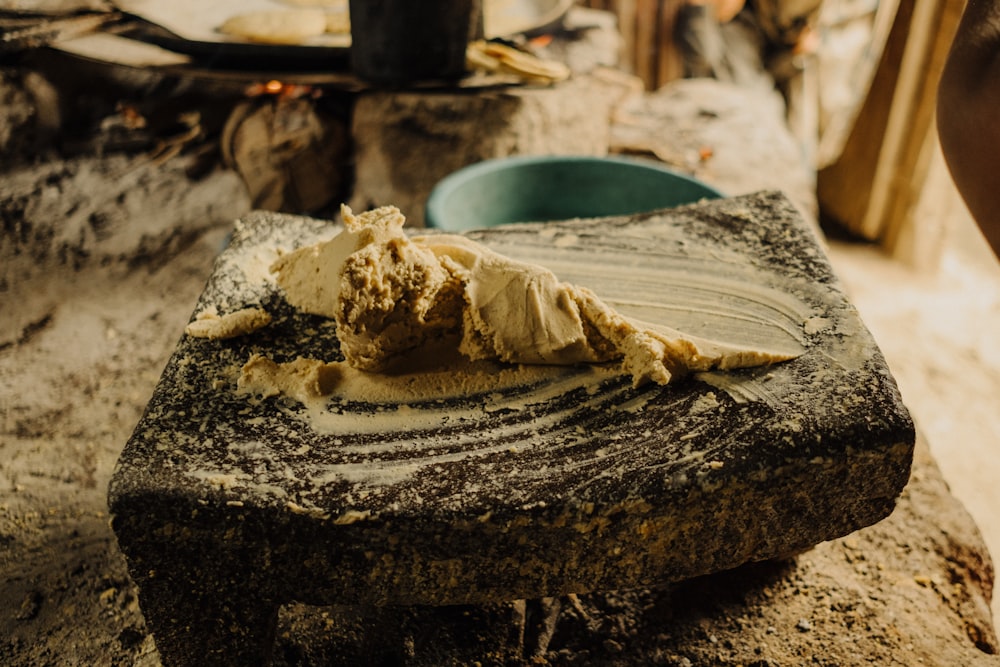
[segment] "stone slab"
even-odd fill
[[[479,664],[485,667],[520,665],[645,667],[656,665],[695,667],[771,667],[806,664],[834,667],[881,665],[987,666],[1000,662],[988,601],[993,583],[993,565],[969,516],[951,494],[918,431],[911,477],[892,514],[882,521],[844,537],[821,544],[794,557],[747,564],[731,570],[653,588],[601,592],[525,601],[523,619],[504,617],[495,609],[470,606],[359,611],[355,608],[291,605],[281,612],[275,666],[404,664],[408,667]],[[509,636],[524,628],[506,651],[497,651],[499,635],[506,622]]]
[[[591,369],[565,369],[529,386],[444,401],[391,406],[331,400],[321,433],[294,403],[275,398],[256,403],[234,392],[235,374],[253,351],[281,360],[338,354],[332,323],[295,313],[258,270],[277,244],[289,248],[334,234],[332,223],[272,214],[244,217],[196,307],[229,311],[256,304],[273,312],[274,324],[248,337],[219,342],[182,339],[119,462],[108,494],[114,527],[165,664],[194,664],[215,652],[235,663],[259,660],[270,651],[279,605],[289,602],[375,606],[470,604],[629,588],[681,580],[791,553],[856,530],[888,515],[907,479],[914,444],[914,429],[880,352],[839,285],[810,227],[780,193],[762,193],[618,219],[525,225],[472,233],[478,240],[508,255],[553,265],[559,277],[586,285],[619,308],[648,292],[660,295],[653,317],[675,313],[677,329],[725,340],[734,321],[747,316],[805,350],[793,361],[761,369],[698,374],[674,385],[633,388],[628,377],[596,377]],[[705,307],[690,310],[693,289]]]

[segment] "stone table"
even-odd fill
[[[140,602],[165,664],[260,664],[270,653],[280,606],[294,601],[381,610],[396,605],[471,605],[484,612],[511,601],[658,585],[788,555],[871,524],[888,515],[907,480],[914,442],[913,427],[879,351],[840,288],[809,225],[782,194],[762,193],[617,219],[524,225],[472,233],[476,239],[505,254],[550,265],[561,278],[591,287],[613,307],[723,342],[737,343],[749,318],[765,344],[803,351],[800,357],[766,368],[700,373],[673,385],[633,387],[628,377],[589,368],[552,369],[478,394],[386,405],[332,398],[319,418],[286,398],[255,399],[234,391],[239,368],[256,351],[283,362],[301,355],[333,360],[338,353],[332,322],[291,310],[265,273],[276,252],[333,235],[337,228],[325,221],[258,213],[242,220],[199,302],[197,310],[263,307],[275,317],[270,327],[226,342],[182,339],[118,464],[109,492],[114,529],[140,592]]]

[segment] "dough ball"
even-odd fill
[[[318,9],[290,9],[283,10],[257,11],[236,15],[225,21],[219,29],[222,33],[251,41],[272,44],[298,44],[326,33],[327,22],[326,13]]]
[[[348,0],[281,0],[282,3],[290,6],[302,8],[321,8],[327,10],[340,10],[346,15],[348,11]]]
[[[336,13],[328,13],[326,16],[326,32],[333,34],[350,34],[350,15],[346,12],[338,12]]]

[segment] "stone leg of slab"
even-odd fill
[[[523,634],[525,615],[524,601],[519,602],[470,606],[466,605],[442,607],[421,606],[379,609],[379,622],[370,639],[378,638],[382,653],[372,664],[412,664],[414,660],[442,665],[453,664],[519,664],[523,654]]]
[[[476,665],[495,667],[523,664],[524,656],[538,654],[538,637],[545,629],[537,601],[515,601],[480,605],[385,607],[339,606],[316,608],[300,603],[289,604],[282,609],[279,626],[279,637],[273,663],[275,667],[313,665]]]
[[[210,582],[191,582],[182,577],[175,577],[159,573],[140,582],[140,601],[147,624],[152,633],[164,667],[191,667],[207,665],[266,665],[270,663],[277,624],[279,605],[258,596],[254,590],[235,589],[224,592],[226,584],[199,586]]]
[[[334,607],[317,623],[295,630],[333,635],[322,646],[283,646],[277,665],[285,665],[289,655],[301,655],[300,664],[413,664],[428,665],[463,664],[500,665],[519,664],[525,652],[526,605],[524,601],[479,605],[385,607],[381,608],[346,606]],[[179,565],[172,559],[162,568],[143,575],[133,570],[133,577],[139,585],[139,601],[164,667],[189,667],[209,665],[240,667],[247,665],[262,666],[272,664],[277,629],[282,606],[267,595],[261,595],[259,583],[249,580],[245,571],[231,571],[228,577],[209,570],[213,559],[207,555],[203,571],[196,565]],[[292,602],[288,616],[294,618],[300,604]],[[531,631],[533,647],[539,631]]]
[[[265,545],[247,546],[236,528],[223,526],[217,533],[179,526],[173,516],[163,516],[151,511],[115,514],[113,521],[120,547],[127,557],[130,575],[139,588],[139,602],[165,667],[268,665],[271,659],[281,601],[270,584],[273,575],[266,566],[268,553]]]

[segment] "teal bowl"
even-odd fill
[[[455,232],[517,222],[535,222],[631,214],[722,197],[722,193],[707,184],[650,161],[613,157],[559,156],[519,156],[482,161],[459,170],[441,180],[433,189],[426,204],[425,221],[429,227]]]

